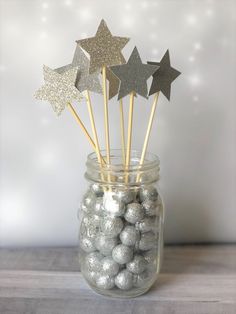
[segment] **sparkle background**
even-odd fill
[[[159,61],[169,47],[172,65],[183,73],[172,85],[172,99],[170,103],[161,95],[149,148],[161,158],[161,187],[166,205],[166,223],[165,236],[166,242],[236,241],[235,213],[236,197],[236,147],[235,64],[236,2],[228,0],[209,1],[205,0],[147,1],[122,0],[118,1],[92,0],[88,1],[62,0],[53,1],[25,0],[0,0],[0,170],[0,246],[35,245],[73,245],[77,243],[78,225],[76,214],[86,183],[83,177],[86,156],[90,151],[90,147],[69,112],[65,111],[60,118],[56,117],[49,104],[35,101],[33,97],[34,92],[42,83],[42,64],[56,68],[71,62],[75,46],[75,40],[94,35],[101,18],[105,19],[113,34],[132,38],[124,52],[126,59],[136,44],[143,59]],[[135,104],[133,148],[140,149],[146,127],[151,100],[147,103],[139,97]],[[110,110],[112,147],[120,147],[120,139],[117,132],[118,104],[112,101],[109,105]],[[102,105],[102,96],[92,96],[102,146],[104,146]],[[76,109],[88,126],[89,122],[85,103],[81,103]]]

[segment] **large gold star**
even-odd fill
[[[121,51],[129,40],[129,38],[113,36],[107,26],[104,20],[102,20],[99,26],[95,36],[90,38],[79,40],[77,42],[83,49],[89,53],[90,57],[90,65],[89,72],[92,73],[96,71],[101,69],[102,67],[107,66],[116,65],[126,63]]]
[[[43,69],[44,77],[45,84],[41,88],[36,91],[35,96],[36,99],[48,101],[52,106],[53,110],[55,111],[58,116],[65,108],[68,103],[76,99],[81,101],[82,95],[75,86],[75,82],[77,74],[78,68],[73,68],[69,70],[62,74],[59,74],[53,70],[48,67],[44,65]]]

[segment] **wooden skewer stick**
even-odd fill
[[[132,133],[133,115],[134,97],[134,92],[131,92],[130,95],[129,113],[128,122],[127,142],[126,157],[126,162],[125,167],[127,172],[129,169],[130,161],[131,145],[132,137]],[[128,178],[129,180],[128,172],[126,175],[126,183],[128,183]]]
[[[104,111],[105,127],[105,131],[106,149],[106,155],[107,163],[110,164],[110,144],[109,131],[109,127],[108,110],[108,104],[107,91],[106,74],[106,68],[104,65],[102,69],[103,84],[103,88],[104,106]]]
[[[96,153],[96,146],[93,140],[87,130],[83,123],[79,117],[75,110],[71,104],[72,103],[68,103],[68,107],[72,115],[73,115],[77,122],[80,126],[85,134],[90,143],[95,151]],[[99,154],[101,159],[103,162],[104,164],[105,162],[105,161],[101,155],[102,154]]]
[[[94,141],[96,149],[97,157],[100,164],[102,164],[102,161],[101,156],[99,143],[98,139],[97,132],[95,124],[94,116],[91,102],[90,95],[89,91],[87,89],[86,94],[86,98],[88,110],[90,118],[91,125],[93,134]]]
[[[145,158],[146,153],[149,140],[154,117],[157,105],[157,103],[159,95],[160,92],[157,92],[154,97],[154,100],[152,106],[150,115],[147,129],[143,146],[141,156],[139,165],[140,167],[143,165]],[[136,182],[139,182],[140,178],[140,174],[138,174],[136,180]]]
[[[120,99],[119,107],[120,111],[120,120],[121,136],[122,152],[123,164],[125,167],[126,162],[126,158],[125,145],[125,137],[124,120],[123,103],[122,99]]]
[[[102,78],[103,88],[104,106],[104,112],[105,128],[105,132],[106,150],[106,162],[108,165],[109,168],[110,166],[110,142],[109,131],[109,127],[108,108],[108,100],[107,91],[106,72],[106,68],[104,65],[102,68]],[[111,182],[111,178],[110,173],[108,170],[108,175],[107,177],[108,183]]]
[[[87,130],[83,123],[79,117],[75,110],[71,104],[72,103],[68,103],[68,107],[70,111],[76,120],[77,122],[81,127],[87,138],[95,151],[96,151],[96,146],[90,135]]]
[[[100,147],[97,134],[96,125],[95,127],[95,122],[92,105],[90,97],[90,94],[88,90],[86,90],[86,98],[89,115],[92,129],[94,141],[95,141],[96,151],[97,156],[98,160],[101,170],[101,177],[102,181],[104,181],[104,177],[102,169],[102,166],[103,162],[102,157],[100,151]]]

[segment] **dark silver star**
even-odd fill
[[[148,64],[153,65],[158,65],[159,69],[153,74],[153,79],[149,93],[149,95],[151,95],[160,91],[164,94],[167,99],[170,100],[171,88],[171,83],[182,73],[177,70],[171,67],[170,62],[169,50],[168,49],[160,62],[147,62]]]
[[[130,93],[135,92],[143,97],[148,98],[147,79],[157,70],[158,66],[155,65],[143,64],[139,54],[137,48],[135,47],[127,63],[126,64],[109,67],[112,71],[119,79],[121,83],[118,96],[118,100],[124,97]]]
[[[54,70],[58,73],[61,74],[77,66],[78,70],[75,85],[77,89],[81,92],[85,90],[86,90],[98,93],[102,93],[102,88],[99,79],[99,71],[95,72],[92,74],[89,73],[89,64],[90,64],[89,60],[83,51],[81,47],[77,44],[72,63]]]

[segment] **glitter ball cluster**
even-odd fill
[[[80,231],[80,247],[82,258],[81,269],[85,277],[91,286],[101,290],[128,291],[145,288],[147,285],[151,285],[158,271],[159,249],[158,245],[159,239],[159,234],[158,232],[162,214],[162,202],[158,193],[154,186],[146,186],[141,188],[137,191],[126,189],[127,190],[104,191],[97,183],[91,185],[89,189],[85,194],[81,205],[82,217]]]

